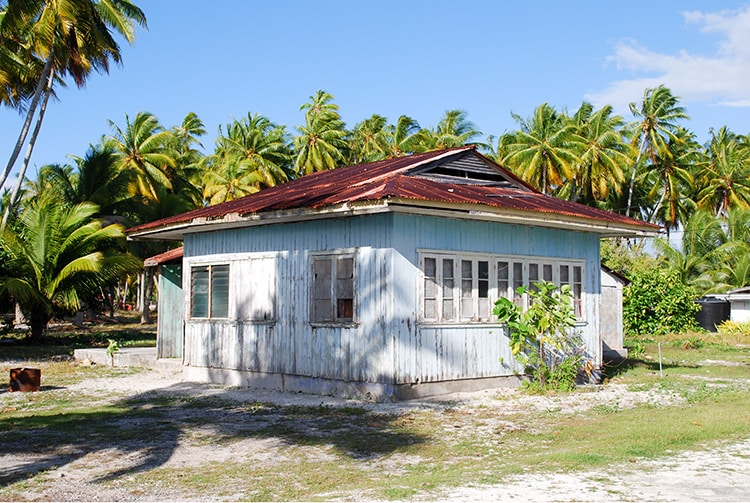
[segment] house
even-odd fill
[[[505,327],[492,318],[493,301],[502,294],[522,306],[529,300],[515,293],[516,288],[543,279],[572,286],[578,328],[586,345],[586,357],[596,366],[601,363],[600,316],[601,287],[599,238],[651,236],[659,232],[657,226],[601,210],[545,196],[469,146],[362,164],[309,175],[237,200],[137,226],[127,230],[130,239],[182,240],[184,244],[183,273],[184,346],[183,377],[187,380],[379,399],[399,399],[515,383],[522,369],[510,352]]]

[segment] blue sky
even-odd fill
[[[611,103],[628,121],[632,119],[626,104],[641,99],[644,89],[665,83],[678,97],[692,119],[686,124],[705,142],[710,128],[725,126],[738,133],[750,134],[750,3],[715,0],[711,2],[684,0],[614,2],[592,1],[376,1],[273,2],[242,0],[197,1],[193,0],[135,0],[148,16],[149,30],[139,30],[134,46],[123,43],[124,63],[107,74],[93,76],[83,90],[72,86],[58,91],[60,100],[50,104],[28,175],[34,177],[37,168],[45,164],[71,162],[67,154],[84,155],[88,145],[113,132],[107,121],[124,126],[125,113],[132,117],[144,110],[154,113],[167,128],[179,123],[188,112],[198,113],[209,133],[202,139],[206,151],[212,150],[219,125],[252,112],[263,114],[293,133],[304,117],[299,108],[319,88],[332,94],[348,127],[377,112],[394,122],[401,113],[415,118],[424,127],[434,126],[447,109],[462,109],[484,134],[497,136],[516,127],[511,111],[527,118],[542,102],[573,111],[586,99],[598,106]],[[0,159],[5,163],[23,121],[14,110],[0,110]]]

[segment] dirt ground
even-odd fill
[[[501,485],[462,487],[439,493],[419,494],[415,500],[468,501],[486,500],[507,501],[750,501],[750,431],[748,438],[736,444],[714,446],[701,451],[677,454],[654,461],[638,462],[624,468],[608,469],[598,467],[589,471],[569,474],[523,475],[510,478]],[[85,381],[68,387],[70,391],[103,391],[119,398],[144,394],[195,397],[215,396],[244,403],[262,402],[283,405],[358,405],[375,411],[396,412],[415,409],[497,407],[529,412],[585,410],[603,403],[625,408],[637,403],[680,399],[668,395],[628,391],[624,385],[610,384],[596,392],[553,397],[528,396],[511,389],[500,389],[471,393],[459,393],[430,400],[378,404],[354,402],[327,397],[242,389],[231,389],[181,382],[178,374],[167,371],[145,371],[120,377]],[[205,494],[198,498],[167,485],[138,494],[115,483],[101,484],[102,480],[111,480],[113,474],[128,473],[128,469],[145,463],[144,459],[160,455],[136,450],[98,449],[90,452],[84,451],[60,457],[48,468],[41,483],[29,484],[28,489],[16,494],[27,500],[96,501],[173,501],[206,500]],[[284,444],[269,438],[245,438],[235,442],[210,445],[211,461],[232,460],[252,452],[259,462],[269,462],[284,455]],[[184,437],[176,439],[167,457],[159,460],[159,467],[197,467],[206,460],[206,448]],[[21,473],[44,461],[36,455],[24,455],[17,451],[4,454],[0,450],[0,480],[3,471]],[[367,497],[352,493],[331,495],[330,499],[356,501]],[[6,406],[14,394],[0,394],[0,409]]]

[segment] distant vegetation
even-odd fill
[[[12,294],[29,313],[31,303],[23,301],[32,289],[40,291],[46,313],[69,312],[98,299],[110,311],[130,300],[143,282],[146,299],[150,297],[153,279],[135,271],[141,266],[126,256],[142,259],[173,247],[174,243],[125,243],[120,231],[126,227],[241,197],[314,172],[438,149],[472,145],[546,194],[628,215],[664,226],[666,230],[685,229],[681,250],[660,242],[658,264],[669,269],[696,295],[750,285],[750,135],[737,134],[725,126],[711,131],[711,140],[701,146],[690,129],[688,113],[666,86],[646,89],[640,102],[630,104],[631,118],[615,115],[610,105],[597,109],[585,101],[573,114],[541,103],[528,118],[513,114],[519,128],[498,137],[478,130],[463,110],[447,110],[435,126],[421,126],[416,119],[403,115],[394,120],[375,114],[347,127],[331,94],[319,89],[300,108],[302,124],[292,129],[252,112],[219,128],[213,147],[204,144],[207,132],[200,118],[190,111],[179,125],[167,126],[146,110],[110,120],[108,131],[70,161],[43,166],[34,180],[24,175],[50,95],[68,79],[81,86],[90,74],[122,59],[115,36],[132,42],[135,26],[147,26],[144,12],[127,0],[62,0],[58,2],[0,1],[0,104],[26,113],[23,129],[0,179],[4,184],[27,144],[18,183],[1,193],[3,240],[0,245],[0,296]],[[89,272],[72,271],[63,284],[43,293],[38,271],[17,265],[47,262],[51,256],[23,257],[8,243],[23,240],[39,251],[47,238],[30,216],[82,207],[93,209],[79,226],[99,225],[111,231],[106,240],[83,255],[60,257],[69,265],[88,256]],[[606,252],[623,243],[611,243],[603,254],[611,267],[626,275],[635,274],[618,255]],[[637,254],[639,243],[625,243],[628,254]],[[109,260],[107,268],[90,253]]]

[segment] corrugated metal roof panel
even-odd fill
[[[380,201],[392,199],[434,202],[440,205],[463,204],[525,212],[542,213],[631,227],[636,226],[653,231],[660,227],[617,214],[543,195],[530,187],[508,171],[482,156],[471,147],[462,147],[351,166],[305,176],[236,200],[137,226],[126,231],[130,234],[188,224],[192,221],[218,219],[234,214],[243,216],[283,210],[304,209],[319,209],[351,202]],[[513,184],[483,184],[452,181],[439,170],[434,171],[439,176],[422,176],[443,165],[478,171],[468,176],[486,177],[484,166],[493,170]]]

